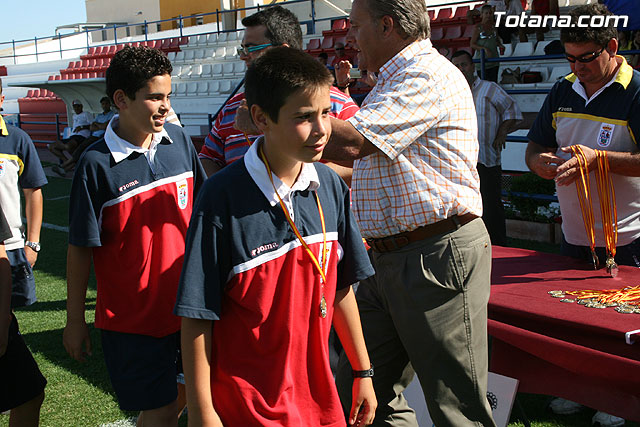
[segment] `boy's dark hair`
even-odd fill
[[[168,58],[162,53],[156,49],[145,47],[127,47],[123,49],[114,55],[106,72],[106,92],[111,101],[115,105],[113,97],[114,93],[119,89],[123,90],[127,97],[133,100],[137,91],[143,87],[153,77],[172,73],[172,65]]]
[[[246,72],[245,87],[245,96],[250,109],[252,105],[258,105],[272,121],[277,122],[280,110],[290,95],[299,90],[313,90],[327,86],[327,91],[333,82],[333,77],[326,67],[310,55],[300,50],[283,47],[277,47],[268,50],[265,54],[253,61]]]
[[[592,42],[600,46],[605,47],[610,40],[617,37],[617,30],[615,26],[615,20],[607,19],[606,17],[613,15],[604,4],[595,4],[579,6],[571,10],[569,14],[571,17],[571,26],[561,28],[560,39],[563,43],[585,43]],[[580,16],[605,16],[605,21],[606,26],[601,27],[589,26],[578,26],[578,20]]]
[[[242,24],[246,27],[253,27],[263,25],[266,27],[266,38],[275,46],[279,46],[286,44],[290,47],[301,50],[303,46],[303,38],[302,33],[298,19],[291,11],[280,6],[271,6],[242,19]]]
[[[468,59],[472,61],[472,57],[470,53],[467,51],[463,49],[461,49],[452,54],[451,59],[462,56],[468,56]]]

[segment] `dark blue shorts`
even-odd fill
[[[27,260],[23,247],[18,249],[7,250],[7,256],[11,265],[12,273],[12,290],[11,307],[13,308],[32,305],[36,300],[35,280],[31,266]]]
[[[108,372],[120,406],[121,410],[138,411],[155,409],[168,405],[177,399],[177,379],[179,358],[180,338],[179,332],[159,338],[143,335],[123,333],[113,331],[101,330],[103,352]]]
[[[8,343],[7,350],[0,360],[0,412],[15,408],[39,396],[44,390],[47,382],[39,369],[37,364],[19,332],[18,322],[12,312],[12,320],[9,329]]]

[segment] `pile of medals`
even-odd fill
[[[548,292],[551,297],[560,298],[560,302],[568,303],[572,303],[576,302],[589,308],[602,308],[613,307],[617,312],[627,314],[640,314],[640,286],[628,287],[620,289],[598,290],[583,290],[571,291],[553,290]],[[567,298],[567,296],[575,296],[575,298]]]

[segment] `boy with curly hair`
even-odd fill
[[[67,322],[63,337],[66,350],[75,359],[82,361],[92,350],[85,316],[85,298],[90,266],[93,261],[97,283],[95,326],[101,330],[102,346],[109,375],[122,410],[142,411],[137,425],[150,426],[173,426],[177,424],[176,381],[179,341],[180,319],[172,314],[184,252],[184,243],[195,195],[204,179],[204,174],[190,139],[180,127],[165,122],[170,110],[171,63],[160,51],[146,47],[132,48],[126,47],[114,56],[106,73],[107,94],[120,113],[110,121],[103,138],[90,146],[80,159],[73,178],[69,214],[69,245],[67,259]]]

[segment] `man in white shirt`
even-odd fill
[[[83,104],[77,99],[72,101],[72,107],[75,113],[73,119],[73,125],[72,132],[69,138],[56,141],[47,148],[63,162],[67,161],[67,158],[63,151],[71,153],[76,149],[76,147],[92,134],[90,129],[93,118],[91,114],[83,111]]]

